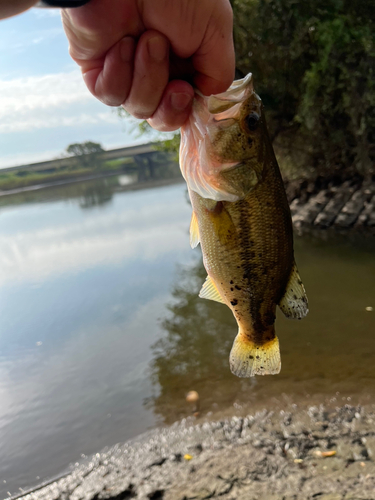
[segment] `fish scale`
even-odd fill
[[[225,93],[214,96],[213,100],[199,96],[199,103],[193,110],[192,117],[183,128],[180,159],[181,169],[188,185],[193,211],[191,227],[191,242],[201,245],[204,265],[209,275],[200,292],[200,297],[224,302],[232,311],[240,328],[230,355],[230,366],[233,373],[239,377],[279,373],[281,366],[279,344],[274,327],[277,304],[288,318],[303,318],[308,312],[307,298],[294,261],[292,225],[290,211],[278,165],[267,130],[261,101],[252,88],[252,78],[248,76],[236,83]]]

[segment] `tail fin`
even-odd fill
[[[269,341],[262,345],[257,345],[240,332],[239,332],[234,341],[230,356],[230,367],[233,374],[239,377],[251,377],[255,375],[268,375],[279,374],[281,367],[280,353],[279,346],[279,341],[277,337]]]

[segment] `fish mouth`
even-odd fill
[[[240,118],[242,106],[246,100],[252,110],[261,116],[261,100],[254,90],[252,74],[250,73],[241,80],[234,81],[227,91],[219,94],[208,96],[203,96],[200,91],[196,91],[195,108],[194,112],[199,118],[202,124],[207,127],[210,136],[210,129],[215,128],[220,130],[224,130],[230,128]]]
[[[212,114],[216,115],[226,111],[234,107],[240,106],[250,95],[254,93],[253,81],[252,74],[250,73],[243,78],[244,79],[234,81],[227,91],[208,97],[207,103],[208,111]]]
[[[217,146],[222,139],[218,134],[222,132],[230,134],[233,126],[233,133],[239,132],[238,127],[243,128],[244,114],[254,110],[261,115],[261,100],[254,92],[252,75],[248,74],[243,79],[234,81],[227,91],[216,95],[205,96],[196,89],[193,108],[188,120],[181,130],[180,163],[183,175],[190,189],[204,198],[213,200],[234,202],[239,200],[245,192],[242,185],[245,179],[246,188],[255,185],[255,175],[246,171],[252,162],[251,157],[238,159],[240,155],[233,154],[233,161],[227,157],[232,155],[226,150],[224,164]],[[236,169],[241,170],[232,178],[226,178],[226,172],[230,173]],[[249,170],[257,170],[253,168]]]
[[[252,74],[250,73],[242,79],[234,81],[227,91],[217,94],[209,96],[205,96],[197,89],[195,89],[196,99],[202,102],[206,102],[208,112],[211,114],[216,115],[226,111],[233,107],[242,103],[252,94],[254,93],[253,81]]]

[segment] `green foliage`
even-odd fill
[[[253,71],[256,90],[264,102],[272,138],[276,139],[275,146],[290,163],[303,162],[299,171],[300,176],[314,168],[314,174],[331,175],[336,172],[343,174],[359,173],[364,175],[374,173],[375,101],[374,74],[375,66],[374,37],[375,1],[361,0],[352,3],[348,0],[317,0],[310,2],[299,0],[233,0],[235,27],[234,32],[238,69],[241,74]]]
[[[102,164],[102,160],[101,155],[104,151],[100,143],[96,143],[91,141],[87,141],[82,143],[76,143],[69,145],[66,149],[67,154],[73,156],[77,157],[77,164],[85,168],[92,167],[97,169],[101,168]]]
[[[70,155],[77,156],[87,155],[100,153],[104,152],[104,150],[101,145],[100,143],[95,143],[91,141],[87,141],[83,143],[75,143],[70,145],[66,148],[66,152]]]
[[[178,162],[178,156],[180,141],[180,134],[178,130],[172,137],[173,138],[166,139],[162,137],[160,141],[155,146],[156,150],[168,153],[172,153],[174,160]],[[138,124],[139,131],[141,135],[149,134],[152,129],[148,122],[145,120],[141,120]],[[116,109],[118,116],[122,118],[129,117],[130,115],[124,108],[120,107]]]
[[[179,154],[180,138],[180,134],[179,132],[174,134],[172,138],[162,141],[155,146],[157,150],[172,154],[172,158],[177,162],[178,162]]]
[[[73,172],[67,169],[59,169],[54,172],[46,172],[48,173],[29,171],[9,172],[0,174],[0,191],[5,191],[13,189],[17,189],[38,184],[41,184],[49,182],[61,181],[89,174],[86,168],[77,169]]]
[[[321,157],[327,167],[340,165],[351,166],[351,170],[364,174],[371,172],[375,158],[374,140],[375,124],[375,37],[371,26],[358,25],[349,15],[340,15],[334,19],[321,23],[316,29],[316,45],[318,57],[306,73],[303,81],[305,91],[302,99],[298,118],[309,131],[314,150],[321,150]],[[329,141],[324,141],[319,145],[322,137],[329,137]]]

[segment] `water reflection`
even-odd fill
[[[184,185],[122,193],[116,178],[102,180],[106,187],[90,182],[8,197],[2,200],[0,223],[0,312],[2,318],[0,336],[0,465],[6,485],[0,484],[0,493],[31,485],[63,470],[70,461],[78,461],[81,453],[92,454],[105,446],[128,439],[161,421],[169,423],[192,413],[184,397],[189,390],[197,390],[201,397],[201,414],[230,407],[235,403],[248,405],[248,411],[259,405],[273,405],[283,392],[298,402],[309,394],[327,394],[338,391],[348,394],[375,394],[375,312],[366,312],[366,307],[375,307],[375,263],[373,242],[302,238],[296,239],[296,254],[310,300],[311,312],[303,322],[288,321],[279,315],[277,325],[282,354],[282,371],[280,376],[241,380],[231,374],[227,359],[237,327],[229,309],[219,303],[198,299],[198,292],[205,278],[199,248],[192,252],[189,246],[188,227],[191,214]]]
[[[229,371],[228,356],[236,330],[236,323],[229,309],[215,302],[199,299],[198,293],[206,276],[199,254],[194,264],[185,267],[177,273],[177,279],[171,294],[174,299],[167,307],[170,315],[161,323],[167,334],[153,346],[152,379],[159,392],[158,397],[146,403],[152,406],[156,414],[161,415],[165,423],[169,423],[187,414],[183,403],[185,394],[192,389],[199,392],[205,411],[215,408],[215,404],[231,403],[234,395],[240,393],[243,386],[249,385],[249,383],[231,375]]]
[[[75,203],[81,203],[85,204],[85,197],[92,198],[93,194],[104,192],[109,193],[109,191],[113,192],[114,188],[122,185],[120,179],[126,176],[119,176],[115,175],[99,179],[95,179],[88,181],[75,182],[70,184],[64,184],[52,187],[45,188],[33,191],[26,191],[11,195],[5,196],[0,196],[0,209],[12,206],[17,206],[27,204],[43,203],[54,202],[58,200],[70,200]],[[133,182],[137,181],[135,176],[128,176]],[[100,196],[94,195],[96,197],[100,199]]]
[[[185,394],[192,389],[198,391],[201,397],[202,414],[235,404],[253,406],[267,404],[279,404],[285,395],[296,401],[340,393],[352,396],[375,395],[375,314],[365,308],[375,305],[375,276],[374,241],[367,239],[367,243],[357,240],[356,248],[345,238],[332,238],[327,242],[309,237],[296,238],[296,253],[310,301],[310,314],[302,322],[287,320],[279,312],[276,327],[281,343],[282,367],[281,375],[240,380],[230,373],[228,359],[232,343],[238,329],[229,308],[214,302],[199,299],[197,295],[206,275],[199,254],[193,265],[180,270],[172,291],[173,301],[168,306],[169,314],[161,324],[167,334],[153,346],[154,358],[151,365],[153,382],[159,393],[154,399],[147,401],[148,407],[152,407],[166,424],[187,414],[188,408],[183,402]]]
[[[150,346],[161,336],[158,319],[163,314],[176,264],[190,260],[187,229],[190,217],[189,208],[184,201],[184,185],[167,187],[127,193],[115,193],[110,202],[83,211],[79,202],[84,187],[73,186],[66,199],[41,200],[26,204],[10,204],[2,210],[0,221],[0,312],[2,320],[0,328],[0,469],[7,484],[0,483],[0,494],[37,484],[37,475],[43,480],[64,470],[70,462],[79,460],[81,453],[91,454],[108,445],[131,438],[155,424],[153,413],[143,408],[142,400],[153,392],[149,379],[148,365],[151,360]]]
[[[101,182],[95,182],[85,187],[84,191],[80,197],[79,202],[80,207],[84,209],[91,208],[97,206],[103,205],[111,201],[113,194],[113,190],[107,183]]]

